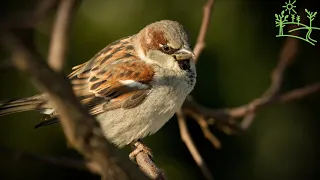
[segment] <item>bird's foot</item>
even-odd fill
[[[143,152],[147,154],[151,160],[153,160],[153,156],[150,148],[149,148],[145,145],[139,141],[138,141],[131,143],[131,145],[134,149],[129,155],[130,160],[134,161],[135,163],[136,161],[136,156],[141,152]]]

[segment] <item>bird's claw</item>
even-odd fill
[[[129,154],[130,161],[131,160],[135,162],[136,162],[136,156],[141,152],[143,152],[147,154],[152,161],[153,159],[153,157],[151,149],[149,148],[145,145],[139,141],[135,142],[132,144],[135,149]]]

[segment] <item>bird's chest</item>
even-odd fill
[[[149,114],[152,120],[150,121],[149,128],[150,134],[152,134],[159,130],[174,114],[182,105],[185,100],[186,96],[190,93],[191,89],[186,82],[178,80],[174,80],[168,80],[162,83],[168,83],[171,85],[167,85],[159,83],[160,85],[153,88],[151,93],[146,102],[149,106],[147,114]]]
[[[131,109],[125,109],[121,108],[103,113],[96,118],[101,122],[105,135],[110,141],[119,146],[125,145],[135,140],[146,137],[148,135],[153,134],[159,130],[174,114],[181,106],[187,96],[193,88],[185,79],[178,76],[174,76],[166,75],[166,76],[157,78],[152,85],[150,92],[143,103],[136,107]]]

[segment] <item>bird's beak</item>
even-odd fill
[[[189,59],[193,59],[195,58],[195,54],[193,52],[190,48],[191,47],[185,46],[182,47],[182,48],[174,53],[173,56],[177,61],[187,60]]]

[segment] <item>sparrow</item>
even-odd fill
[[[187,96],[194,88],[196,80],[195,56],[189,45],[188,35],[182,25],[175,21],[167,20],[162,20],[148,25],[136,34],[131,36],[120,39],[108,45],[88,61],[72,68],[72,72],[68,77],[72,85],[74,93],[82,104],[96,119],[100,124],[105,137],[116,146],[121,147],[131,144],[137,147],[137,152],[141,150],[146,150],[140,140],[149,135],[156,133],[168,120],[172,118],[176,111],[181,107]],[[45,115],[44,120],[35,128],[53,124],[59,122],[59,112],[52,108],[47,100],[47,94],[41,94],[30,97],[7,101],[0,103],[0,116],[25,111],[36,110]]]

